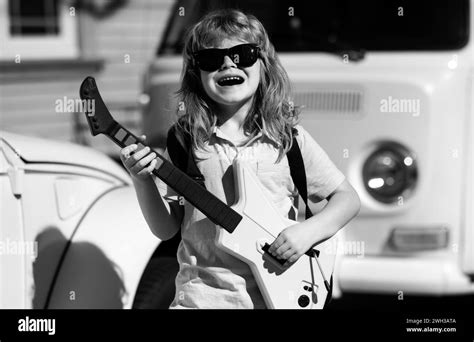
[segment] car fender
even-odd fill
[[[99,309],[130,308],[142,274],[150,258],[160,242],[158,238],[152,234],[141,212],[133,186],[124,186],[112,190],[101,196],[82,219],[69,243],[62,259],[46,303],[46,308],[95,308]]]

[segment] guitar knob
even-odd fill
[[[298,299],[298,305],[303,308],[307,307],[308,306],[310,302],[310,298],[306,295],[301,295]]]

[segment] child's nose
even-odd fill
[[[222,68],[228,68],[233,66],[236,67],[236,65],[230,56],[225,56],[224,59],[223,63],[221,67]]]

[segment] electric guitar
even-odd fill
[[[332,276],[336,254],[334,240],[330,239],[317,245],[317,249],[311,249],[289,266],[285,264],[286,260],[281,260],[268,253],[268,249],[281,231],[298,222],[281,217],[270,200],[265,197],[261,184],[251,168],[242,160],[236,160],[233,165],[237,198],[235,204],[230,207],[192,179],[154,150],[150,150],[156,153],[158,160],[152,173],[166,183],[209,218],[212,222],[221,227],[218,231],[216,242],[220,248],[248,264],[251,269],[268,308],[285,309],[322,309],[332,289]],[[80,96],[83,101],[94,101],[94,106],[86,106],[86,116],[92,135],[104,134],[122,148],[131,144],[137,144],[139,150],[145,147],[135,135],[114,120],[102,99],[94,78],[88,77],[81,83]],[[87,112],[88,108],[95,108],[95,112]]]

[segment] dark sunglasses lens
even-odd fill
[[[256,47],[252,45],[240,45],[230,49],[231,58],[234,62],[234,63],[240,67],[248,67],[253,65],[256,61],[258,57],[258,51]]]
[[[199,68],[205,71],[213,71],[219,69],[223,62],[224,54],[222,50],[214,49],[207,49],[199,51],[196,55],[196,60]]]
[[[206,50],[201,50],[196,53],[195,58],[197,65],[201,70],[211,72],[217,70],[222,66],[226,53],[226,49],[204,49]],[[258,48],[252,45],[246,44],[242,44],[229,49],[228,55],[238,67],[248,67],[253,65],[258,58]]]

